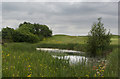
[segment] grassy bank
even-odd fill
[[[6,44],[4,48],[3,46],[2,58],[3,56],[3,69],[2,67],[3,71],[3,77],[25,77],[29,76],[34,77],[78,77],[83,76],[83,77],[89,74],[90,75],[92,76],[94,73],[95,72],[89,73],[92,71],[90,66],[85,66],[81,64],[82,65],[76,65],[70,66],[68,61],[66,60],[61,59],[61,60],[53,58],[49,53],[45,52],[35,51],[35,49],[34,45],[25,43],[12,43],[10,44]]]
[[[49,44],[70,44],[68,43],[77,44],[75,43],[80,44],[85,44],[87,41],[87,36],[75,36],[61,35],[55,35],[51,38],[47,38],[42,41],[38,42],[41,43],[42,43],[46,44],[44,43]]]
[[[118,54],[120,56],[118,53],[120,52],[117,47],[116,49],[112,50],[114,51],[110,53],[107,57],[108,63],[107,61],[108,65],[107,63],[106,68],[104,75],[105,73],[106,77],[114,77],[118,76],[118,71],[119,73],[118,68],[119,68],[118,61]]]
[[[39,43],[35,44],[37,47],[42,48],[40,47],[47,48],[54,48],[65,49],[74,50],[86,52],[87,47],[86,49],[87,41],[88,37],[86,36],[75,36],[61,35],[54,35],[54,36],[50,38],[44,39],[44,41],[40,41]],[[118,36],[113,35],[111,39],[111,47],[108,49],[116,48],[118,45]]]
[[[46,52],[38,51],[36,51],[36,47],[45,47],[67,49],[80,50],[84,51],[85,49],[84,45],[85,46],[86,45],[85,41],[87,38],[88,37],[84,37],[76,36],[78,37],[72,36],[56,35],[58,36],[54,36],[51,38],[43,39],[45,40],[38,43],[33,44],[27,43],[8,43],[4,44],[2,52],[2,63],[3,77],[41,77],[95,77],[96,71],[97,70],[92,68],[95,66],[97,67],[100,65],[98,64],[95,65],[93,61],[93,64],[86,65],[82,64],[70,65],[68,61],[69,60],[59,59],[61,60],[53,58],[50,53]],[[111,48],[113,49],[111,53],[107,55],[107,59],[109,62],[106,66],[105,70],[104,71],[104,76],[107,77],[114,77],[118,76],[117,74],[118,66],[118,62],[117,64],[118,58],[117,59],[118,51],[117,49],[118,45],[118,41],[117,37],[115,37],[111,39]],[[59,44],[58,42],[59,40]],[[79,47],[76,47],[77,46]]]

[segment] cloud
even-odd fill
[[[101,21],[105,24],[105,28],[107,29],[111,29],[111,32],[116,34],[118,33],[117,28],[118,30],[118,25],[117,20],[118,14],[117,9],[118,7],[116,2],[73,2],[75,3],[67,2],[37,2],[39,3],[33,2],[3,2],[2,10],[3,12],[3,27],[8,26],[10,26],[16,28],[18,27],[19,23],[26,21],[28,21],[34,23],[46,24],[47,25],[52,29],[54,34],[62,33],[72,35],[76,35],[87,34],[91,27],[94,21],[95,22],[96,22],[98,17],[102,17],[103,19],[103,21]]]
[[[4,0],[1,2],[118,2],[120,0]]]

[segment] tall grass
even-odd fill
[[[113,50],[113,52],[108,55],[107,58],[108,61],[107,62],[106,69],[104,73],[105,76],[108,77],[118,77],[118,67],[119,69],[118,62],[118,54],[119,56],[118,52],[118,48],[117,48]],[[119,52],[120,52],[120,51],[119,50]]]
[[[67,60],[54,58],[48,53],[46,52],[36,51],[34,46],[35,45],[31,45],[26,43],[21,44],[23,43],[12,43],[14,44],[10,43],[12,44],[6,44],[5,47],[3,45],[3,51],[2,55],[3,59],[3,65],[2,63],[3,67],[2,69],[3,71],[3,77],[25,77],[29,76],[34,77],[82,77],[80,76],[84,77],[88,74],[91,75],[91,68],[90,66],[86,66],[86,67],[83,65],[75,65],[71,66]]]
[[[93,70],[93,66],[98,66],[100,64],[97,64],[95,65],[94,62],[88,65],[86,65],[79,63],[75,65],[70,65],[68,61],[63,59],[53,58],[50,53],[46,52],[38,51],[36,51],[36,47],[48,47],[53,48],[68,49],[84,51],[86,51],[85,46],[86,48],[86,43],[83,41],[88,38],[86,37],[82,37],[66,36],[63,38],[65,36],[55,36],[53,38],[43,39],[45,40],[41,42],[36,44],[22,43],[8,43],[4,44],[2,51],[2,65],[3,77],[41,77],[95,77],[96,70]],[[118,49],[116,49],[118,46],[117,40],[113,40],[116,38],[112,39],[111,47],[113,51],[109,54],[107,56],[107,60],[109,61],[105,69],[104,76],[107,77],[116,77],[118,72],[117,70],[118,68],[118,55]],[[63,37],[61,38],[59,37]],[[59,40],[59,44],[58,42]],[[76,40],[78,41],[75,41]]]

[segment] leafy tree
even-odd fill
[[[108,47],[109,47],[111,40],[110,42],[111,34],[109,30],[107,34],[106,31],[107,30],[103,27],[103,23],[101,23],[101,18],[98,18],[98,23],[94,23],[92,27],[92,28],[88,34],[88,46],[87,44],[88,53],[90,56],[94,56],[95,57],[97,55],[103,55],[103,52],[101,51],[103,51]]]
[[[49,26],[37,24],[32,24],[28,22],[23,22],[25,23],[21,23],[19,26],[19,28],[15,29],[15,30],[11,28],[7,27],[2,29],[2,37],[5,41],[6,38],[9,42],[9,40],[13,40],[15,42],[31,42],[32,43],[37,42],[43,40],[43,38],[49,37],[52,36],[52,31],[47,27]]]
[[[12,39],[14,31],[14,29],[13,28],[5,27],[7,28],[3,28],[2,31],[2,39],[5,40],[12,41],[14,39]]]
[[[38,36],[39,38],[44,37],[48,37],[52,36],[52,31],[47,27],[49,26],[33,23],[35,24],[32,24],[28,22],[24,22],[23,24],[20,24],[18,30],[24,32],[30,32]]]
[[[34,31],[34,35],[35,34],[39,36],[48,37],[52,36],[52,31],[47,27],[49,26],[37,24],[34,24],[34,29],[33,27]]]
[[[34,43],[39,41],[39,40],[38,36],[35,35],[31,33],[22,33],[18,31],[15,31],[13,35],[13,41],[16,42],[27,42]]]

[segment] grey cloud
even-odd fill
[[[52,1],[48,0],[4,0],[1,2],[118,2],[120,0],[50,0]]]
[[[95,22],[96,22],[98,17],[102,17],[106,28],[108,29],[110,28],[112,33],[118,34],[117,33],[117,31],[116,32],[115,29],[117,30],[117,20],[118,15],[117,8],[117,3],[109,2],[100,2],[102,3],[96,2],[82,2],[84,3],[76,2],[72,3],[68,2],[40,2],[36,3],[32,2],[28,3],[18,2],[8,3],[10,2],[4,2],[3,5],[3,26],[10,26],[15,28],[18,27],[18,24],[25,21],[29,21],[33,23],[35,22],[36,23],[45,24],[49,26],[53,31],[54,34],[62,33],[74,35],[85,34],[89,31],[94,21]],[[113,29],[114,27],[114,30],[111,30]]]

